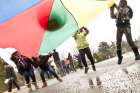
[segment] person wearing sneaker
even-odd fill
[[[90,61],[92,65],[92,69],[95,71],[96,71],[95,64],[94,66],[95,61],[91,53],[88,42],[87,43],[86,36],[88,35],[89,31],[86,27],[83,27],[79,29],[74,35],[75,36],[73,36],[77,44],[77,48],[78,48],[81,59],[85,67],[85,74],[88,72],[89,68],[86,61],[85,55],[87,55],[87,56]]]
[[[41,72],[40,70],[40,74],[43,84],[42,88],[43,87],[47,87],[47,83],[45,79],[45,74],[48,70],[58,81],[62,82],[62,80],[60,76],[55,72],[48,62],[49,58],[53,55],[50,53],[46,55],[40,55],[36,61],[40,62],[39,63],[39,65]],[[35,61],[35,60],[34,59],[34,61]]]
[[[117,44],[117,52],[118,60],[118,64],[121,64],[122,62],[123,57],[122,54],[122,49],[121,47],[122,37],[124,33],[126,37],[128,43],[132,49],[135,55],[135,60],[140,60],[140,56],[137,46],[134,44],[131,33],[130,20],[133,16],[133,12],[130,6],[127,5],[127,1],[125,0],[120,0],[119,5],[118,7],[115,3],[110,9],[111,17],[112,19],[116,19],[117,33],[116,40],[117,38],[116,46]],[[117,12],[115,15],[114,11],[116,7]]]

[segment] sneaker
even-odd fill
[[[122,62],[123,56],[122,58],[118,58],[118,64],[120,65]]]
[[[140,55],[137,55],[135,58],[135,60],[140,60]]]
[[[18,87],[17,89],[19,92],[20,88],[20,87]]]
[[[96,67],[93,65],[92,67],[93,71],[96,71]]]
[[[85,67],[85,74],[87,74],[89,69],[89,67]]]

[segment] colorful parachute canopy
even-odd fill
[[[1,10],[0,16],[2,20],[1,19],[0,28],[0,47],[4,48],[9,47],[13,47],[20,51],[25,55],[28,56],[36,56],[40,47],[40,45],[42,41],[43,36],[45,32],[44,26],[47,25],[48,20],[53,2],[53,0],[33,0],[1,0],[0,3],[0,12]],[[22,2],[26,2],[28,5],[27,7],[25,3]],[[8,9],[7,7],[9,6],[10,8]],[[24,5],[24,9],[23,11],[23,7]],[[11,12],[13,13],[14,14],[11,14]],[[36,1],[36,3],[32,3],[35,2]],[[16,12],[14,13],[12,12]],[[10,13],[11,15],[10,17]],[[16,4],[13,4],[14,3]]]
[[[106,7],[108,7],[112,4],[114,0],[101,1],[89,0],[61,0],[63,1],[57,0],[1,0],[0,3],[0,47],[4,48],[8,47],[12,47],[15,48],[23,54],[27,56],[35,56],[39,54],[45,54],[59,46],[62,43],[69,37],[78,29],[78,24],[80,27],[82,26],[93,19],[94,19],[97,14]]]

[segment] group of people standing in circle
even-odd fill
[[[63,66],[61,60],[60,60],[58,52],[56,52],[55,49],[53,53],[49,53],[46,55],[40,55],[37,57],[35,57],[29,58],[23,55],[19,52],[17,51],[12,54],[11,59],[12,60],[13,60],[16,65],[18,69],[18,72],[24,77],[26,82],[26,86],[28,87],[29,91],[32,91],[31,84],[33,84],[37,90],[38,88],[38,87],[36,79],[34,72],[34,68],[38,68],[39,67],[41,71],[40,72],[41,79],[43,84],[42,87],[46,87],[47,85],[47,83],[45,79],[45,74],[47,71],[53,75],[57,80],[61,82],[63,81],[61,77],[62,76],[66,73],[65,72],[62,66]],[[113,4],[111,8],[110,7],[110,12],[111,18],[116,20],[117,33],[116,38],[117,53],[118,59],[118,64],[121,64],[122,62],[123,57],[122,54],[122,49],[121,47],[122,37],[124,33],[127,41],[133,51],[135,56],[135,60],[140,60],[140,55],[137,47],[134,43],[132,38],[131,31],[130,20],[133,16],[133,12],[130,6],[127,5],[127,1],[125,0],[120,0],[119,5]],[[89,45],[86,39],[87,34],[88,36],[89,30],[85,27],[81,27],[81,28],[77,30],[77,31],[73,36],[76,42],[80,57],[81,61],[83,64],[85,68],[85,74],[88,73],[89,68],[85,56],[87,56],[87,57],[91,63],[92,70],[95,71],[96,71],[95,62],[95,60],[90,50]],[[8,74],[12,76],[13,78],[8,85],[9,85],[9,90],[7,91],[11,92],[11,87],[13,82],[17,87],[19,91],[20,89],[20,88],[15,81],[16,78],[14,72],[10,66],[6,66],[8,65],[6,63],[5,66],[7,73],[8,78],[9,78]],[[56,72],[54,68],[50,66],[49,58],[51,57],[52,55],[54,59],[55,64],[56,62],[56,66],[58,69],[58,73]],[[68,60],[71,61],[72,61],[71,55],[69,54],[68,58],[64,60],[66,64],[66,68],[68,68],[68,64],[67,66]],[[70,64],[74,72],[76,70],[73,64]],[[32,79],[32,83],[30,82],[30,78]],[[117,11],[115,14],[115,10]],[[58,75],[59,74],[61,75]]]

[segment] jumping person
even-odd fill
[[[121,64],[122,62],[123,57],[122,54],[122,49],[121,47],[122,37],[124,33],[126,37],[128,43],[132,49],[135,55],[135,60],[140,60],[140,57],[139,52],[137,47],[134,43],[132,38],[131,31],[130,20],[133,16],[133,12],[130,6],[127,5],[127,1],[125,0],[120,0],[119,5],[118,7],[115,3],[110,9],[111,17],[112,19],[116,19],[117,33],[116,40],[117,38],[116,46],[117,44],[117,52],[118,60],[118,64]],[[114,10],[116,7],[117,12],[115,15]]]
[[[89,31],[87,28],[83,27],[77,31],[74,36],[74,38],[77,44],[77,48],[78,48],[81,59],[85,67],[85,74],[88,72],[89,68],[86,61],[85,55],[87,55],[87,56],[91,63],[92,67],[93,70],[96,71],[95,64],[94,66],[95,61],[91,53],[88,42],[87,43],[86,36],[88,35]]]

